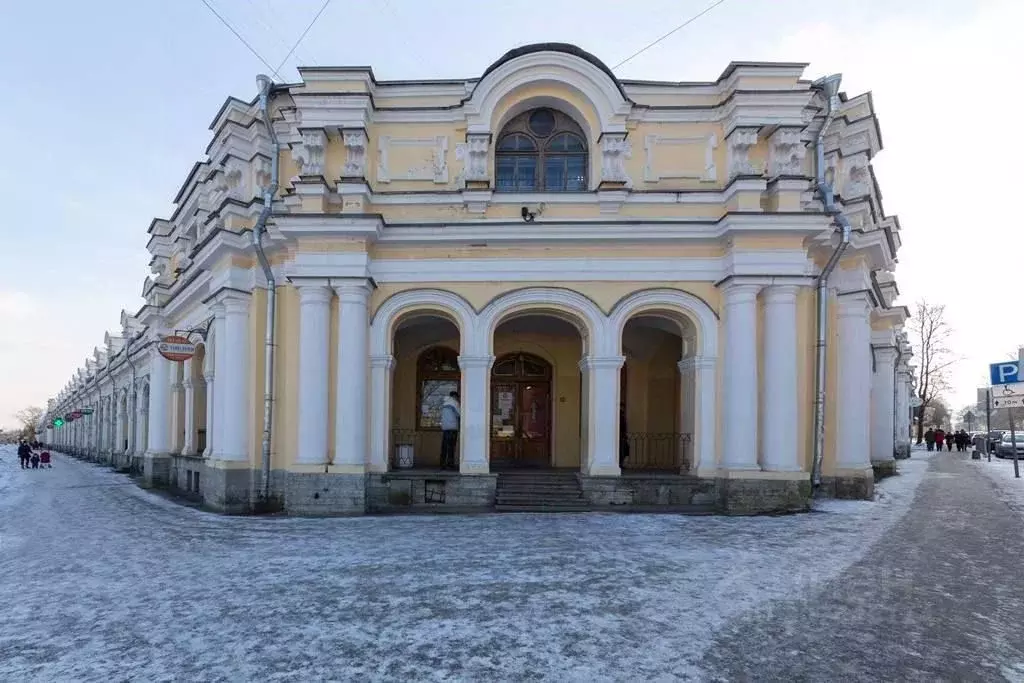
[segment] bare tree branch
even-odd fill
[[[950,388],[948,370],[960,359],[954,355],[949,347],[949,340],[952,334],[952,329],[946,321],[944,305],[933,305],[922,299],[915,304],[910,324],[913,351],[918,362],[918,397],[921,402],[921,411],[922,419],[918,422],[917,440],[920,444],[923,437],[925,418],[930,416],[932,420],[949,417],[949,410],[941,400],[941,395]],[[941,402],[941,410],[929,410],[929,408],[938,408]]]

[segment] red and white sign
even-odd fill
[[[157,350],[162,356],[171,361],[178,362],[182,362],[191,359],[196,351],[196,346],[186,338],[181,336],[172,335],[163,338],[157,345]]]

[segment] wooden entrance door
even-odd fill
[[[500,358],[495,362],[492,372],[491,401],[491,464],[493,468],[545,468],[551,465],[551,366],[541,358],[528,354],[513,354]]]

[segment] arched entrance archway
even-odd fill
[[[490,455],[492,468],[541,468],[550,466],[552,461],[552,365],[537,355],[519,352],[500,356],[493,364],[491,376],[491,430]]]

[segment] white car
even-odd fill
[[[1014,444],[1011,438],[1011,434],[1007,431],[1003,436],[995,451],[996,456],[1002,458],[1013,458]],[[1024,458],[1024,433],[1016,433],[1016,449],[1018,458]]]

